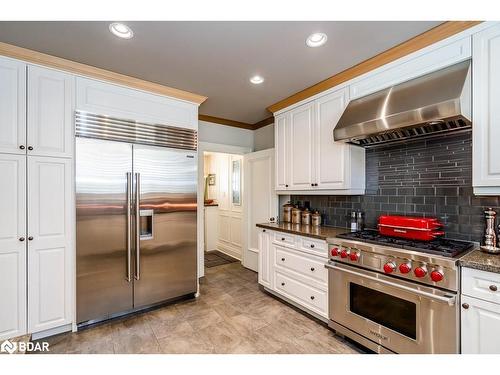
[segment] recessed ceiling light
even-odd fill
[[[264,78],[258,75],[256,75],[250,78],[250,82],[254,84],[260,84],[264,82]]]
[[[115,35],[121,38],[128,39],[132,38],[133,36],[133,32],[130,27],[122,23],[120,23],[114,22],[116,23],[111,23],[109,26],[109,30]]]
[[[312,47],[317,47],[321,46],[325,44],[327,40],[327,35],[323,33],[312,33],[306,40],[306,42],[307,46]]]

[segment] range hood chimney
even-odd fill
[[[352,143],[367,147],[389,142],[401,141],[412,138],[435,136],[445,132],[471,129],[471,93],[470,60],[448,67],[354,100],[349,103],[334,130],[334,140]]]

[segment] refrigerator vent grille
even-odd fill
[[[83,111],[76,111],[75,116],[76,130],[75,128],[76,136],[81,137],[117,141],[131,143],[151,145],[190,150],[197,151],[197,131],[188,129],[171,126],[154,124],[149,124],[131,120],[120,119],[102,115],[98,115]]]

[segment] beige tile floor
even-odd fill
[[[337,336],[324,325],[260,290],[257,281],[257,274],[244,268],[238,262],[206,269],[206,275],[201,286],[201,295],[197,300],[184,301],[155,310],[101,325],[75,333],[68,333],[49,338],[50,353],[226,353],[252,354],[257,353],[338,353],[359,353],[360,349]]]

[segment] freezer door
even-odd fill
[[[107,318],[116,313],[133,309],[133,261],[129,272],[129,262],[127,239],[129,234],[127,230],[127,202],[130,197],[132,181],[128,190],[127,177],[131,177],[132,167],[132,148],[131,144],[81,138],[76,138],[76,199],[77,231],[76,235],[77,245],[77,323],[95,319],[99,320]],[[130,275],[131,281],[127,281]]]
[[[139,197],[139,202],[134,202],[134,207],[138,203],[139,211],[134,220],[138,228],[137,235],[140,236],[135,253],[136,268],[134,286],[134,308],[146,306],[184,295],[197,292],[197,161],[196,152],[148,146],[134,145],[133,167],[135,176],[134,186]]]

